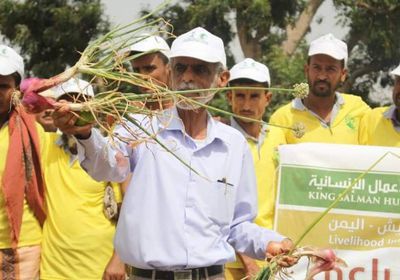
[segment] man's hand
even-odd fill
[[[288,254],[293,248],[294,244],[293,243],[290,239],[285,239],[280,242],[275,242],[273,241],[269,242],[266,251],[266,256],[268,261],[275,257],[275,256]],[[292,266],[297,263],[298,259],[298,258],[293,257],[289,256],[283,256],[277,260],[279,265],[284,267],[288,267]]]
[[[103,275],[103,280],[125,280],[126,276],[125,268],[125,264],[121,261],[118,255],[114,252],[113,256],[112,257],[107,265]]]
[[[90,137],[91,131],[93,124],[88,124],[84,126],[75,126],[75,123],[78,118],[79,117],[71,112],[68,101],[61,100],[61,101],[55,104],[55,110],[52,115],[54,123],[54,125],[64,133],[69,135],[73,135],[80,139],[86,139]]]
[[[259,271],[260,269],[257,264],[255,260],[247,256],[242,254],[238,254],[243,264],[244,269],[246,274],[249,278],[247,279],[252,279]]]

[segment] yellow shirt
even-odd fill
[[[263,157],[258,158],[256,146],[255,142],[249,143],[252,151],[254,160],[257,180],[258,200],[259,213],[255,220],[256,223],[267,228],[272,228],[273,224],[275,203],[277,186],[277,170],[278,162],[277,147],[281,144],[287,144],[305,142],[318,142],[345,143],[354,144],[358,143],[358,127],[360,119],[365,112],[369,110],[368,105],[363,102],[360,97],[350,95],[342,94],[338,97],[341,101],[337,103],[338,108],[330,129],[322,126],[321,121],[307,110],[301,110],[293,107],[294,102],[286,105],[277,110],[271,117],[270,123],[291,127],[297,122],[302,122],[306,127],[306,134],[301,138],[295,138],[291,130],[283,129],[272,127],[260,151]],[[242,268],[240,260],[226,265],[229,268]],[[265,262],[256,261],[259,266],[265,265]]]
[[[360,125],[360,144],[368,145],[400,147],[400,130],[396,130],[390,117],[391,110],[394,110],[394,106],[392,107],[384,107],[376,108],[367,113],[362,119]]]
[[[253,157],[257,183],[258,205],[258,214],[254,221],[257,224],[263,227],[271,229],[273,228],[274,210],[276,195],[276,180],[277,152],[277,147],[281,144],[285,144],[285,138],[282,130],[275,127],[268,127],[264,141],[260,147],[259,147],[255,141],[248,139],[248,143]],[[231,268],[242,268],[243,266],[238,256],[236,262],[226,264],[226,267]],[[260,267],[266,264],[264,261],[256,261]]]
[[[305,125],[305,132],[304,136],[300,138],[296,138],[291,130],[284,129],[285,136],[287,144],[292,144],[308,142],[352,144],[359,144],[358,135],[359,123],[362,116],[370,109],[367,104],[363,102],[361,98],[357,96],[345,94],[336,94],[342,101],[336,103],[337,109],[331,125],[327,126],[323,125],[319,119],[307,109],[294,105],[302,102],[298,99],[295,99],[290,103],[280,108],[271,116],[270,123],[282,125],[288,127],[292,127],[295,123],[299,122]]]
[[[29,207],[26,200],[24,200],[22,221],[18,247],[37,245],[41,243],[42,230],[38,221],[35,217],[32,210]],[[9,248],[11,247],[11,238],[8,217],[6,211],[3,192],[0,191],[0,249]],[[8,123],[7,123],[0,128],[0,185],[5,168],[9,144],[9,134]],[[37,129],[40,141],[41,151],[46,144],[46,136],[43,130],[39,124],[37,124]],[[3,186],[1,186],[1,190],[3,190]],[[42,156],[42,162],[44,161]]]
[[[70,155],[58,145],[52,144],[47,148],[48,160],[45,170],[46,188],[46,201],[48,209],[48,215],[43,228],[42,254],[41,265],[41,279],[82,279],[86,280],[93,279],[101,279],[105,268],[112,255],[113,249],[113,238],[115,231],[115,224],[106,218],[103,212],[103,205],[104,191],[107,183],[94,181],[80,166],[78,159],[70,163]],[[121,197],[118,186],[114,186],[117,201],[121,201]],[[53,144],[60,136],[50,132]]]

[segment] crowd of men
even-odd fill
[[[171,47],[159,36],[150,36],[130,47],[129,53],[136,58],[131,61],[133,71],[144,75],[155,83],[176,90],[202,90],[185,96],[197,102],[163,100],[144,104],[150,109],[159,112],[144,123],[158,139],[191,167],[185,166],[153,141],[135,145],[113,139],[113,144],[92,124],[76,125],[78,116],[70,110],[69,103],[81,97],[90,98],[94,96],[93,87],[83,80],[73,79],[52,89],[57,101],[55,110],[45,111],[35,116],[27,114],[18,102],[18,90],[24,74],[23,60],[12,48],[0,45],[0,173],[1,183],[0,204],[0,279],[154,279],[240,279],[253,276],[260,270],[266,258],[287,253],[293,248],[293,241],[272,230],[275,200],[279,145],[306,142],[400,146],[400,66],[391,72],[395,81],[392,106],[372,109],[357,96],[338,92],[339,85],[346,79],[348,54],[347,45],[329,33],[311,42],[304,70],[309,86],[309,96],[296,99],[277,110],[270,118],[270,123],[290,127],[296,122],[304,122],[306,129],[303,138],[296,138],[290,131],[251,120],[261,120],[273,96],[266,88],[271,87],[271,79],[268,67],[250,58],[245,59],[228,70],[223,40],[200,27],[177,37]],[[228,86],[244,88],[228,90],[226,96],[233,113],[239,117],[217,120],[202,106],[212,100],[214,93],[205,89]],[[296,258],[287,256],[280,259],[280,266],[290,266],[296,263]],[[120,135],[130,137],[126,128],[117,125],[114,130]],[[141,93],[151,93],[147,88],[138,88]],[[117,216],[117,203],[123,204]],[[139,120],[143,122],[143,116],[134,116]]]

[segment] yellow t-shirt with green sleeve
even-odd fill
[[[358,96],[346,94],[337,94],[342,100],[341,104],[336,104],[338,108],[331,124],[328,126],[323,125],[319,119],[307,109],[301,109],[295,108],[295,102],[302,102],[299,99],[295,100],[288,104],[278,109],[270,118],[270,123],[290,127],[299,122],[305,125],[305,134],[300,138],[296,138],[291,130],[284,129],[285,136],[287,144],[292,144],[308,142],[330,143],[345,144],[359,144],[359,124],[363,115],[370,110],[369,106]]]
[[[376,108],[367,113],[362,119],[360,125],[360,144],[366,145],[383,146],[400,147],[400,130],[395,128],[392,120],[390,116],[395,108],[394,106],[390,107],[382,107]]]
[[[47,149],[48,161],[45,167],[46,191],[46,202],[48,210],[47,218],[43,227],[43,234],[40,279],[83,279],[87,280],[94,279],[101,279],[106,266],[113,253],[113,239],[115,231],[115,224],[106,218],[103,212],[103,199],[107,182],[98,182],[91,178],[81,167],[78,160],[70,161],[70,155],[61,147],[55,143],[60,136],[55,133],[50,133],[53,144],[49,145]],[[117,201],[121,201],[121,194],[119,190],[119,185],[113,185]]]
[[[18,247],[38,245],[41,243],[42,235],[42,230],[38,221],[35,217],[26,200],[24,199],[22,223],[19,238]],[[0,249],[9,248],[11,247],[10,229],[9,224],[8,217],[6,212],[4,196],[2,191],[4,186],[1,186],[0,197]],[[9,145],[9,130],[8,123],[7,123],[0,128],[0,183],[1,185],[3,173],[5,169],[7,156]],[[46,141],[47,137],[41,126],[37,123],[37,130],[39,138],[41,151],[42,151],[46,145]],[[43,163],[45,160],[42,155],[41,159]],[[20,156],[16,154],[15,156]]]
[[[281,129],[274,127],[268,127],[263,144],[259,147],[255,141],[248,139],[248,143],[253,157],[255,171],[256,175],[257,185],[258,211],[257,217],[255,218],[254,222],[260,226],[271,229],[273,228],[274,213],[276,194],[276,175],[277,169],[276,169],[278,157],[277,150],[278,146],[285,143],[284,133]],[[235,262],[225,264],[227,268],[244,268],[238,256]],[[265,261],[260,261],[256,260],[256,262],[260,267],[265,265]]]

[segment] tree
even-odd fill
[[[100,0],[38,0],[26,1],[2,0],[0,3],[0,33],[13,45],[20,48],[21,54],[27,59],[26,64],[26,69],[32,74],[42,77],[49,77],[63,71],[66,67],[74,64],[79,58],[79,51],[83,51],[87,45],[89,41],[108,29],[109,23],[103,16],[103,9]]]
[[[339,0],[335,0],[334,2],[339,12],[339,18],[344,25],[348,25],[350,29],[345,39],[347,42],[350,55],[349,64],[349,69],[350,75],[344,84],[342,90],[346,92],[355,92],[366,98],[370,92],[373,85],[380,79],[382,86],[385,86],[393,80],[388,77],[388,71],[398,65],[400,61],[400,4],[398,0],[386,0],[382,1],[372,0],[359,1]]]
[[[179,35],[196,26],[202,26],[223,39],[227,46],[228,62],[230,67],[234,62],[229,45],[237,34],[244,57],[251,57],[269,66],[272,78],[272,84],[281,87],[288,87],[295,83],[304,80],[303,66],[306,61],[307,46],[304,37],[310,30],[310,24],[316,12],[324,0],[223,0],[219,1],[207,0],[184,0],[167,8],[160,14],[175,26],[175,34]],[[398,0],[363,0],[356,1],[348,0],[332,0],[337,10],[331,12],[337,15],[337,23],[349,27],[344,39],[348,43],[349,53],[349,76],[339,91],[351,93],[362,96],[369,104],[374,105],[367,96],[379,78],[383,87],[392,81],[386,73],[400,62],[400,4]],[[276,106],[288,101],[289,98],[282,95],[276,95],[269,109],[274,110]],[[224,104],[219,99],[216,104]]]
[[[267,64],[271,71],[272,81],[273,86],[280,87],[290,87],[295,83],[304,81],[303,68],[306,49],[304,42],[304,37],[309,31],[309,26],[318,8],[324,0],[295,1],[291,0],[223,0],[219,1],[207,0],[183,0],[176,4],[169,6],[158,15],[166,19],[175,27],[174,34],[179,35],[197,26],[201,26],[222,38],[226,45],[226,51],[228,55],[228,66],[235,64],[229,44],[237,34],[244,57],[250,57]],[[268,114],[277,106],[289,100],[289,96],[276,93],[272,103],[269,107]],[[218,107],[228,108],[221,93],[212,103]],[[149,11],[143,11],[144,15]]]

